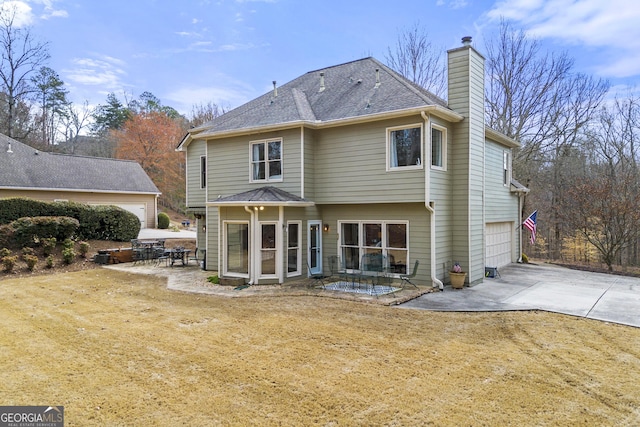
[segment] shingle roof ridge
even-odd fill
[[[443,106],[449,108],[447,102],[427,89],[415,83],[373,57],[369,57],[371,60],[382,68],[397,81],[402,84],[421,98],[426,102],[431,103],[436,101]]]
[[[342,67],[346,65],[351,64],[369,59],[373,59],[375,60],[373,57],[369,56],[368,57],[364,57],[362,58],[349,61],[342,63],[329,66],[307,72],[307,73],[304,74],[311,74],[327,70],[334,68]]]

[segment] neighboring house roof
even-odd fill
[[[66,155],[40,151],[0,134],[0,189],[28,189],[101,192],[161,194],[158,189],[143,169],[137,162],[124,160]],[[12,152],[8,152],[10,147]]]
[[[316,203],[274,187],[266,186],[229,196],[221,197],[212,202],[209,202],[208,205],[215,206],[225,205],[226,206],[244,206],[248,205],[279,206],[297,206],[301,207],[308,206],[312,206]]]

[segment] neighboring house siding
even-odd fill
[[[157,220],[156,213],[156,198],[154,194],[149,195],[145,194],[105,193],[83,192],[73,192],[53,190],[49,191],[35,190],[14,190],[0,189],[0,198],[7,198],[22,197],[51,202],[58,200],[71,201],[92,205],[144,205],[146,214],[146,228],[155,228]]]
[[[391,120],[331,128],[318,132],[316,140],[317,145],[315,163],[315,201],[320,204],[333,203],[352,203],[355,199],[359,203],[424,202],[424,169],[387,171],[387,128],[392,127],[424,123],[420,115],[399,120]]]
[[[206,188],[201,188],[200,163],[200,157],[206,155],[206,142],[202,140],[194,140],[189,146],[186,155],[186,163],[187,167],[186,171],[187,199],[186,201],[187,207],[202,207],[205,205],[206,197]]]
[[[247,136],[209,141],[208,150],[208,165],[207,184],[209,201],[214,201],[219,195],[228,196],[264,186],[273,186],[296,195],[300,195],[301,189],[301,157],[300,128],[275,132],[255,134]],[[250,182],[250,142],[272,138],[282,138],[283,147],[282,148],[283,178],[282,182]]]

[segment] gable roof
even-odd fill
[[[423,110],[430,106],[433,114],[440,115],[452,121],[461,121],[463,117],[449,108],[445,101],[421,87],[413,83],[375,59],[369,57],[358,60],[309,72],[241,106],[230,111],[199,127],[190,130],[188,134],[197,137],[211,137],[255,129],[262,129],[276,126],[280,128],[288,124],[298,126],[302,123],[313,126],[319,126],[351,120],[362,120],[368,117],[376,117],[396,112],[404,115],[409,110]],[[187,137],[179,145],[186,143]]]
[[[130,193],[160,194],[158,189],[143,169],[137,162],[105,158],[87,157],[44,152],[38,150],[0,134],[0,189],[30,189]],[[12,152],[8,152],[9,146]]]
[[[295,206],[302,207],[315,205],[315,203],[275,187],[269,186],[263,187],[224,197],[221,197],[211,202],[206,203],[211,206],[240,206],[253,205],[276,206]]]

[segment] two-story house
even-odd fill
[[[251,284],[280,283],[305,278],[310,273],[328,272],[327,258],[337,255],[345,268],[357,270],[363,254],[381,253],[391,260],[393,275],[406,274],[419,259],[418,283],[441,287],[454,261],[461,264],[471,284],[484,280],[486,266],[498,267],[519,260],[520,232],[519,195],[526,190],[511,180],[512,150],[518,143],[484,126],[484,59],[471,45],[471,38],[464,38],[462,47],[448,51],[448,103],[418,86],[371,57],[307,73],[263,95],[199,127],[190,130],[178,146],[187,156],[187,208],[198,217],[198,248],[206,251],[206,269],[218,271],[220,277],[241,277]]]

